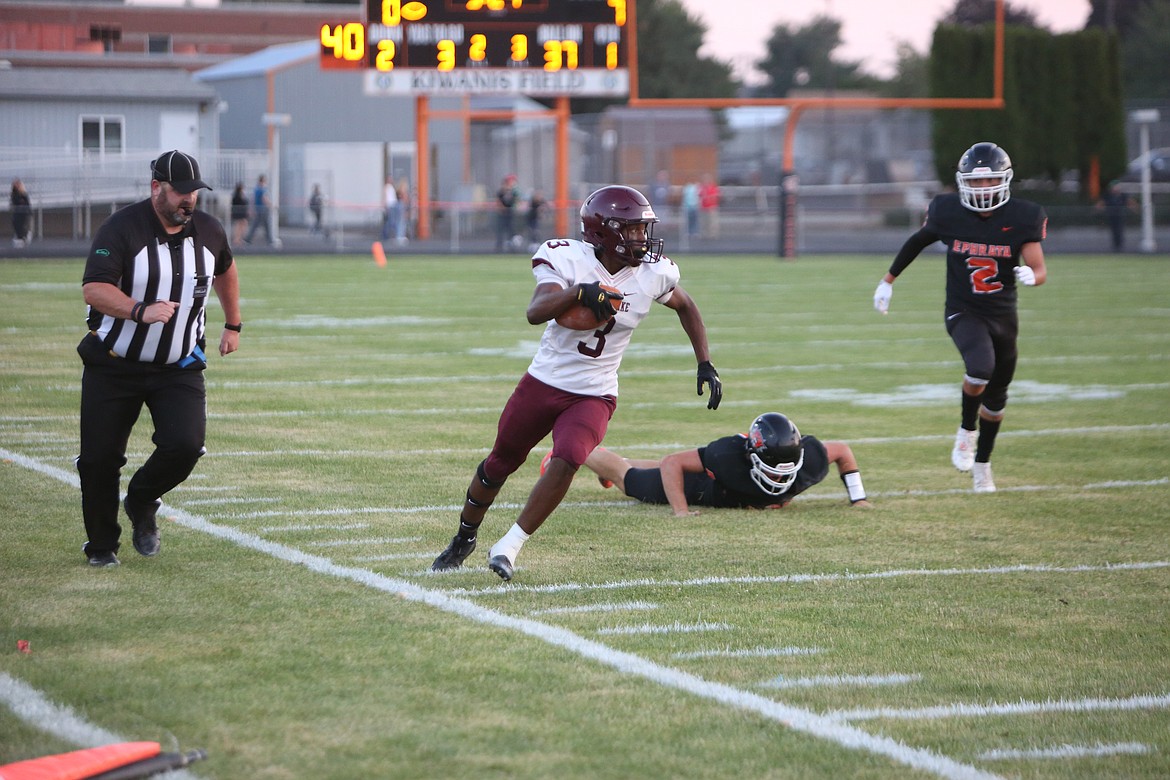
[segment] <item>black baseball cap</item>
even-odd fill
[[[162,182],[168,182],[178,193],[187,194],[203,188],[210,190],[214,189],[201,180],[198,162],[191,156],[177,150],[173,150],[165,153],[151,163],[152,179]]]

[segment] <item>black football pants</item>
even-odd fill
[[[131,432],[144,405],[149,409],[154,427],[154,451],[128,482],[127,497],[131,503],[149,504],[185,481],[203,453],[206,427],[206,395],[203,371],[145,364],[109,356],[96,338],[88,338],[100,347],[86,350],[82,384],[80,424],[81,449],[76,464],[80,477],[83,519],[91,551],[118,550],[120,537],[119,512],[120,470],[127,463],[126,450]]]
[[[946,322],[947,330],[963,359],[966,375],[974,379],[986,380],[987,384],[982,397],[982,404],[986,409],[997,412],[1004,411],[1008,396],[1008,387],[1014,377],[1018,359],[1018,315],[1014,312],[992,319],[965,312],[952,317],[949,310]]]

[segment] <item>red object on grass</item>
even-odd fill
[[[162,751],[158,742],[127,742],[43,757],[4,765],[0,765],[0,780],[81,780],[158,755]]]

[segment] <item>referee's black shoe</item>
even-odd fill
[[[147,504],[132,503],[128,496],[124,502],[124,507],[131,521],[133,527],[132,542],[134,547],[141,555],[149,557],[157,554],[161,546],[160,537],[156,521],[156,513],[162,502],[156,500]]]
[[[83,545],[82,550],[86,557],[89,566],[97,568],[118,566],[120,563],[114,551],[110,550],[102,551],[91,550],[88,542]]]

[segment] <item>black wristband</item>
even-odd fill
[[[238,333],[242,332],[242,323],[233,324],[225,323],[224,328],[227,330],[233,331]]]
[[[130,313],[130,319],[137,323],[141,323],[142,321],[141,317],[147,304],[145,302],[139,301],[134,304]]]

